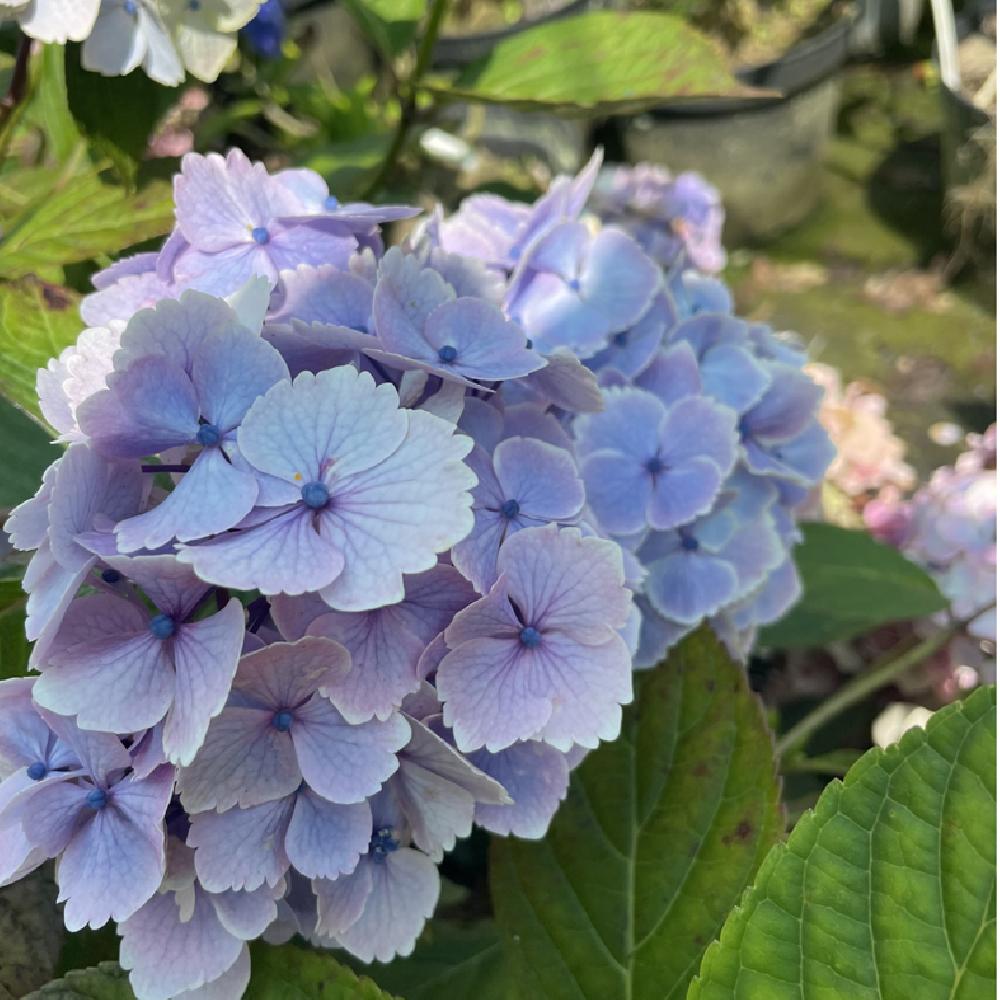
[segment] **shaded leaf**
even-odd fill
[[[675,1000],[682,997],[701,957],[782,828],[772,740],[756,698],[749,692],[743,668],[731,661],[707,628],[687,638],[654,672],[637,675],[637,704],[627,710],[620,738],[593,751],[574,773],[570,791],[543,842],[495,839],[491,856],[491,879],[495,911],[512,962],[518,994],[529,997],[617,1000]]]
[[[384,965],[373,964],[363,970],[384,989],[410,1000],[511,1000],[513,994],[499,934],[492,921],[484,920],[468,925],[437,918],[428,923],[412,955]]]
[[[0,511],[12,508],[35,493],[40,485],[42,473],[61,453],[61,448],[51,443],[49,433],[5,400],[0,397],[0,469],[4,470],[0,480]],[[5,394],[8,390],[6,370],[0,378],[0,386]],[[7,353],[9,349],[2,336],[2,319],[0,321],[0,349]],[[13,368],[17,363],[8,356],[4,357],[4,365]]]
[[[56,904],[57,892],[50,869],[47,865],[14,884],[0,888],[0,990],[5,989],[15,997],[21,997],[45,983],[54,974],[64,933],[60,908]]]
[[[37,991],[26,996],[23,1000],[134,1000],[134,995],[129,983],[127,973],[119,967],[116,962],[103,962],[90,968],[75,970],[67,973],[63,978],[50,982]]]
[[[444,96],[526,107],[601,112],[654,106],[668,100],[759,94],[733,78],[720,48],[680,17],[664,13],[595,11],[544,23],[497,42],[488,56],[464,69],[451,85],[427,83]]]
[[[689,1000],[782,1000],[843,997],[855,1000],[970,1000],[994,996],[996,971],[996,689],[984,688],[935,714],[925,730],[910,730],[894,748],[868,751],[844,778],[829,784],[813,811],[802,816],[786,843],[773,848],[753,885],[705,956],[700,974],[688,993]]]
[[[359,976],[329,954],[306,949],[295,944],[289,944],[277,947],[258,942],[251,945],[252,974],[250,983],[243,1000],[393,1000],[370,979]]]
[[[26,280],[15,284],[0,285],[0,354],[5,359],[0,371],[0,393],[18,407],[41,423],[42,419],[36,398],[35,383],[37,370],[76,340],[83,327],[78,311],[79,298],[76,293],[62,287],[36,280]]]
[[[43,199],[30,205],[11,220],[0,236],[0,274],[11,279],[70,263],[89,260],[100,254],[118,254],[125,248],[146,239],[168,233],[174,222],[172,194],[168,182],[153,182],[137,194],[129,194],[123,188],[104,183],[95,172],[67,175],[62,185],[49,192]]]
[[[804,540],[794,553],[803,583],[803,597],[783,619],[761,631],[759,645],[783,648],[811,647],[853,637],[885,623],[922,617],[943,609],[947,603],[935,583],[926,572],[894,549],[879,542],[866,533],[821,523],[803,524]]]
[[[178,98],[178,90],[157,84],[140,68],[123,77],[110,77],[84,70],[80,64],[79,45],[67,47],[65,72],[68,81],[69,109],[78,126],[98,151],[111,156],[127,176],[133,177],[138,163],[144,155],[149,139],[159,120]]]

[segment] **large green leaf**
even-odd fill
[[[947,605],[937,586],[925,571],[894,549],[875,540],[867,533],[821,523],[804,524],[804,542],[795,549],[795,559],[803,581],[803,597],[782,620],[761,631],[760,645],[784,648],[811,647],[853,637],[885,623],[922,617],[942,609]]]
[[[649,107],[671,100],[750,94],[757,93],[734,79],[719,48],[679,16],[649,12],[620,13],[596,11],[545,23],[498,42],[488,56],[464,69],[451,85],[431,85],[442,94],[470,100],[567,111],[602,112]]]
[[[621,737],[590,754],[574,774],[570,792],[542,843],[496,839],[491,856],[491,881],[497,922],[503,932],[520,996],[559,1000],[667,1000],[682,997],[703,953],[782,828],[771,736],[756,698],[750,694],[743,669],[731,661],[707,628],[688,638],[652,673],[640,676],[637,704],[626,711]]]
[[[46,867],[13,884],[0,889],[0,998],[5,992],[14,997],[21,997],[45,983],[54,974],[64,932],[61,913],[56,904],[57,891],[50,870]]]
[[[46,273],[54,267],[91,259],[100,254],[116,254],[131,245],[166,233],[174,223],[171,187],[165,182],[154,182],[138,193],[130,194],[124,188],[106,183],[94,172],[67,172],[59,185],[48,192],[45,197],[29,205],[8,223],[0,239],[0,274],[7,280],[34,273]]]
[[[935,714],[924,731],[911,729],[895,748],[869,751],[844,778],[827,787],[815,808],[798,822],[786,844],[776,847],[763,864],[756,881],[705,956],[699,976],[687,996],[691,1000],[975,1000],[995,996],[996,947],[996,689],[985,688]]]
[[[71,971],[62,978],[49,983],[38,990],[25,996],[22,1000],[134,1000],[134,995],[128,981],[127,973],[114,962],[102,962],[94,967]]]
[[[364,970],[384,989],[411,1000],[513,1000],[512,983],[507,971],[501,941],[496,927],[491,921],[483,920],[468,925],[437,918],[428,923],[412,955],[398,959],[386,965],[374,965]]]
[[[251,946],[252,971],[250,983],[243,1000],[393,1000],[367,977],[360,977],[329,954],[306,949],[295,944],[277,947],[258,942]]]
[[[0,284],[0,356],[4,357],[0,370],[0,393],[18,407],[42,423],[35,388],[36,372],[75,340],[83,328],[78,311],[78,296],[68,289],[35,280],[27,280],[14,284]]]

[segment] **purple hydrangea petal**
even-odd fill
[[[131,603],[112,595],[92,594],[81,598],[70,607],[48,656],[48,665],[35,685],[34,696],[38,704],[60,715],[75,715],[81,728],[114,732],[132,732],[148,728],[164,717],[173,699],[174,683],[172,663],[163,642],[155,637],[148,628],[148,616]]]
[[[193,441],[198,429],[199,408],[195,389],[184,370],[162,357],[139,358],[123,372],[115,373],[109,380],[110,388],[97,393],[82,403],[77,412],[80,428],[99,453],[111,458],[137,458],[157,453]]]
[[[342,805],[332,803],[305,787],[297,797],[286,837],[286,850],[291,864],[300,872],[310,878],[334,879],[355,869],[361,856],[367,852],[372,828],[371,810],[366,802]]]
[[[177,558],[192,567],[199,577],[219,585],[241,589],[259,589],[265,594],[285,593],[296,594],[325,587],[343,569],[343,557],[335,545],[316,530],[312,511],[300,503],[291,508],[272,514],[268,520],[217,537],[212,540],[182,547]]]
[[[406,415],[398,409],[398,396],[391,385],[376,386],[372,377],[345,366],[318,374],[302,373],[292,382],[279,383],[254,404],[241,425],[237,438],[242,455],[260,471],[299,485],[333,476],[339,478],[371,468],[393,454],[407,433]]]
[[[124,921],[153,896],[163,876],[165,864],[162,820],[173,789],[174,771],[165,765],[143,780],[126,779],[110,789],[108,804],[91,815],[74,835],[61,856],[57,872],[60,901],[65,901],[63,917],[67,929],[74,931],[88,925],[97,929],[109,920]]]
[[[474,822],[493,833],[503,836],[512,835],[525,839],[538,839],[544,836],[559,805],[568,790],[569,770],[565,756],[553,747],[537,741],[518,742],[494,755],[482,749],[470,755],[471,762],[502,784],[513,801],[508,804],[476,803]]]
[[[211,721],[204,743],[191,765],[179,771],[178,786],[182,803],[189,812],[199,812],[209,809],[225,810],[235,806],[248,807],[289,795],[299,786],[302,776],[288,731],[278,731],[273,724],[274,711],[234,706],[229,706]],[[257,657],[268,650],[252,655]]]
[[[631,457],[609,450],[600,450],[590,454],[584,459],[581,470],[586,487],[589,506],[605,530],[615,535],[628,535],[642,530],[647,524],[647,511],[654,494],[653,480],[642,464]]]
[[[623,584],[622,558],[618,546],[602,539],[584,536],[576,529],[558,529],[553,525],[521,531],[507,541],[501,550],[497,568],[508,578],[510,591],[518,602],[526,622],[544,622],[547,629],[563,632],[584,643],[600,644],[608,639],[609,631],[624,626],[628,616],[630,597]]]
[[[464,436],[455,434],[453,425],[422,411],[409,411],[406,437],[394,453],[374,468],[345,477],[338,486],[332,510],[325,512],[322,529],[345,559],[344,571],[320,593],[337,610],[361,610],[398,601],[405,595],[402,574],[423,572],[436,564],[438,553],[451,547],[469,532],[472,522],[470,489],[474,484],[474,477],[462,460],[473,443]]]
[[[396,753],[409,740],[410,730],[402,716],[395,715],[384,721],[374,720],[355,725],[350,724],[327,699],[317,695],[295,710],[291,736],[303,777],[316,792],[332,802],[343,804],[358,802],[378,791],[382,784],[398,767]]]
[[[494,456],[494,466],[505,500],[515,498],[524,517],[544,521],[571,521],[579,515],[584,503],[584,488],[570,454],[545,442],[528,438],[508,438],[497,446]]]
[[[251,510],[258,495],[258,484],[254,476],[233,467],[218,448],[207,448],[200,453],[174,488],[157,506],[146,512],[120,522],[115,531],[120,550],[128,552],[144,549],[155,549],[174,539],[189,541],[228,530]]]
[[[119,927],[122,938],[119,963],[130,972],[129,979],[136,994],[150,1000],[169,1000],[186,990],[193,990],[222,976],[238,961],[244,947],[242,941],[228,932],[220,921],[207,893],[196,889],[193,911],[187,920],[182,920],[177,896],[170,892],[157,894]]]
[[[203,741],[211,718],[217,715],[225,705],[242,647],[245,627],[243,608],[238,600],[231,600],[219,612],[199,621],[184,624],[178,631],[173,645],[174,681],[173,703],[166,717],[162,738],[164,750],[172,762],[182,765],[190,764]]]
[[[440,882],[436,865],[422,852],[403,847],[386,856],[384,861],[363,860],[362,864],[371,868],[372,888],[358,919],[337,935],[338,943],[362,961],[389,961],[393,958],[410,954],[425,923],[435,909],[440,889]]]
[[[420,682],[416,667],[426,643],[404,626],[386,609],[355,613],[330,612],[319,617],[308,626],[310,634],[329,637],[342,643],[351,654],[351,670],[335,683],[325,685],[321,692],[331,699],[347,720],[353,723],[364,722],[374,716],[385,721],[400,706],[405,695],[418,690]]]
[[[737,596],[739,588],[738,577],[732,566],[725,560],[707,553],[679,551],[650,565],[645,589],[653,607],[667,618],[683,624],[694,623],[718,611]]]
[[[194,861],[199,881],[209,892],[221,892],[225,890],[254,890],[265,884],[272,887],[278,885],[288,868],[289,861],[285,848],[285,838],[296,801],[295,794],[247,808],[234,808],[221,812],[210,810],[192,815],[187,843],[194,851]]]

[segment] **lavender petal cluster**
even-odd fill
[[[573,356],[597,376],[602,405],[554,412],[561,432],[569,441],[584,488],[583,525],[596,536],[616,540],[625,555],[626,578],[635,601],[623,637],[630,643],[635,667],[653,666],[682,637],[707,619],[736,657],[748,655],[758,627],[778,619],[799,597],[801,585],[790,552],[799,538],[795,513],[820,482],[835,450],[817,417],[823,391],[804,369],[807,354],[794,337],[737,317],[727,287],[712,275],[724,262],[720,241],[723,217],[718,194],[697,175],[672,176],[656,166],[619,167],[601,172],[598,153],[576,178],[559,178],[534,206],[515,205],[494,195],[473,195],[452,216],[425,226],[424,237],[447,251],[477,258],[504,283],[504,311],[522,326],[535,348],[549,360]],[[531,379],[500,388],[504,417],[531,398]],[[472,434],[498,451],[496,430],[468,414]]]
[[[247,941],[296,934],[372,962],[410,953],[439,896],[438,862],[474,824],[504,836],[541,837],[567,789],[570,770],[591,747],[617,736],[631,692],[636,623],[631,554],[600,530],[588,508],[586,477],[572,430],[574,416],[604,407],[600,381],[549,314],[550,340],[525,332],[525,311],[508,307],[508,279],[495,267],[442,246],[435,215],[415,237],[386,250],[381,224],[416,214],[407,206],[340,205],[312,171],[268,171],[235,150],[225,156],[188,154],[175,181],[176,227],[159,251],[121,260],[96,276],[81,311],[88,328],[38,375],[39,404],[67,448],[5,525],[13,546],[31,555],[24,577],[33,676],[0,683],[0,885],[54,858],[68,928],[116,923],[133,991],[142,1000],[241,997],[251,974]],[[564,303],[601,331],[641,319],[661,283],[656,269],[625,234],[609,230],[606,245],[577,268],[588,292]],[[584,199],[586,183],[566,180],[541,205],[538,235],[583,239],[564,202]],[[607,299],[622,269],[604,275],[623,246],[638,271],[619,306]]]

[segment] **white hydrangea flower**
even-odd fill
[[[109,76],[124,75],[141,66],[153,80],[169,86],[177,85],[184,80],[184,68],[164,21],[158,4],[151,0],[102,0],[100,10],[91,33],[84,43],[82,54],[83,67]]]
[[[61,44],[70,41],[81,41],[89,35],[97,18],[100,0],[0,0],[0,21],[10,16],[18,21],[23,31],[29,36],[44,42]]]
[[[236,48],[236,32],[252,19],[263,0],[172,0],[166,4],[165,16],[186,69],[203,82],[214,81]]]

